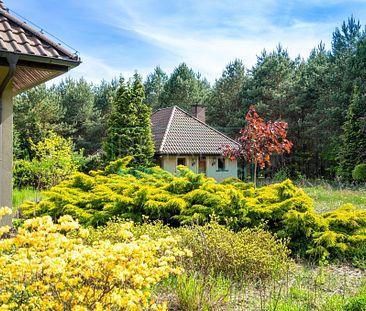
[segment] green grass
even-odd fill
[[[240,311],[244,310],[249,311],[351,311],[366,310],[366,286],[362,271],[353,269],[347,266],[325,266],[321,267],[302,265],[298,265],[285,273],[281,280],[273,280],[262,282],[258,281],[244,282],[214,275],[205,278],[199,274],[184,274],[168,278],[154,287],[153,293],[154,299],[158,302],[168,301],[169,310],[201,311]]]
[[[39,191],[36,190],[31,188],[25,188],[25,189],[18,190],[20,189],[13,189],[13,197],[12,201],[13,205],[13,208],[17,209],[24,201],[31,200],[39,200],[41,197]]]
[[[335,189],[329,186],[314,186],[312,187],[304,187],[305,192],[314,200],[314,205],[315,209],[318,213],[322,213],[330,211],[335,209],[346,203],[350,203],[362,209],[366,209],[366,189],[353,190],[347,189]]]

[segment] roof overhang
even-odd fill
[[[38,31],[29,25],[9,13],[2,0],[0,0],[0,62],[1,76],[6,75],[0,83],[0,89],[12,79],[12,90],[14,95],[40,84],[48,81],[64,73],[77,66],[81,63],[80,59],[77,53],[73,53],[64,48],[61,44],[55,42],[48,37],[44,35],[43,31]]]
[[[29,55],[0,51],[0,66],[7,67],[9,66],[8,60],[9,56],[17,56],[18,60],[16,66],[16,70],[13,79],[13,95],[19,94],[19,93],[59,76],[80,64],[80,61],[73,61]]]

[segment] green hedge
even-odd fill
[[[81,223],[94,226],[103,225],[114,216],[141,222],[146,216],[151,220],[160,220],[174,227],[189,224],[204,224],[213,219],[219,223],[237,231],[245,227],[253,228],[260,225],[282,238],[290,238],[290,248],[297,254],[319,258],[340,258],[353,256],[366,240],[366,212],[347,205],[327,214],[319,215],[315,213],[312,201],[302,189],[298,188],[289,180],[276,184],[256,189],[250,184],[240,182],[235,179],[219,183],[200,174],[196,174],[184,167],[178,167],[178,175],[173,175],[157,167],[141,170],[127,167],[130,158],[124,158],[111,163],[104,171],[94,171],[89,174],[77,173],[45,193],[47,198],[38,203],[29,201],[22,205],[24,214],[30,217],[47,214],[57,218],[62,215],[69,214],[79,219]]]

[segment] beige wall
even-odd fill
[[[211,157],[206,157],[207,161],[207,170],[206,174],[208,177],[212,177],[216,179],[217,181],[221,181],[227,178],[232,177],[237,177],[237,162],[238,161],[234,160],[225,159],[225,170],[223,171],[218,170],[218,160],[217,162],[218,157],[214,156],[209,156]]]
[[[8,86],[4,91],[2,98],[2,118],[0,128],[0,207],[5,206],[12,207],[12,170],[13,148],[13,118],[12,95],[12,83],[10,82]],[[5,216],[0,222],[0,226],[5,225],[11,225],[11,216]],[[1,78],[4,75],[3,70],[1,70],[0,74]]]
[[[221,181],[227,178],[232,177],[237,177],[237,161],[233,160],[225,159],[225,171],[218,171],[218,165],[217,156],[206,156],[206,161],[207,165],[206,176],[215,178],[217,181]],[[186,158],[186,166],[190,169],[196,173],[198,173],[198,156],[163,156],[161,161],[163,169],[173,173],[177,172],[176,171],[177,158],[182,157]]]

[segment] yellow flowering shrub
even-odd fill
[[[0,310],[166,310],[166,304],[155,304],[150,297],[150,287],[171,274],[179,274],[181,270],[176,264],[176,257],[183,256],[189,253],[178,249],[176,240],[171,237],[153,240],[146,236],[142,236],[136,239],[129,229],[132,224],[126,223],[118,233],[120,239],[118,243],[107,240],[95,241],[91,246],[84,242],[88,235],[88,230],[81,228],[77,222],[73,220],[71,216],[62,216],[56,225],[49,216],[45,216],[27,220],[14,237],[0,240]],[[6,214],[10,210],[0,209],[0,215]]]

